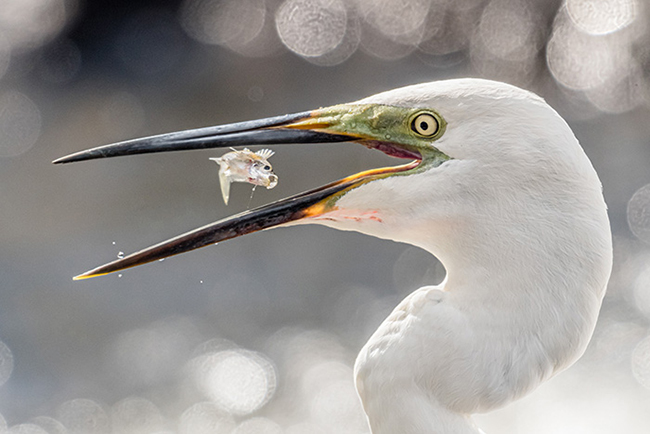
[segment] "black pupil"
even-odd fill
[[[270,166],[266,165],[268,166],[264,166],[265,171],[266,170],[270,170],[271,169]]]
[[[425,131],[428,130],[429,126],[427,122],[423,121],[420,124],[420,128]]]

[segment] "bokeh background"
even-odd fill
[[[650,421],[650,3],[637,0],[1,0],[0,15],[0,430],[23,434],[194,433],[275,434],[368,433],[352,383],[353,358],[375,327],[411,289],[441,281],[445,271],[433,257],[413,247],[318,227],[276,229],[103,278],[73,283],[71,277],[99,264],[228,215],[394,160],[351,144],[278,147],[271,161],[281,181],[274,190],[258,189],[250,199],[251,186],[235,183],[228,208],[221,202],[216,165],[208,159],[219,152],[199,151],[53,166],[49,161],[73,151],[138,136],[282,114],[353,100],[401,85],[467,75],[497,79],[533,90],[546,98],[570,123],[602,179],[614,231],[615,267],[595,336],[584,357],[576,365],[518,403],[476,419],[487,433],[649,433]]]

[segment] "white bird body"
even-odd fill
[[[419,158],[419,163],[364,172],[296,196],[200,228],[82,274],[78,279],[102,275],[273,226],[315,223],[418,246],[438,257],[448,272],[442,285],[419,288],[403,300],[380,326],[360,352],[355,365],[355,382],[373,434],[478,434],[470,415],[496,409],[532,391],[542,382],[574,363],[583,353],[593,332],[612,266],[612,242],[606,208],[597,174],[566,122],[538,96],[507,84],[475,79],[461,79],[422,84],[389,91],[352,103],[293,115],[139,139],[84,151],[56,161],[63,162],[125,154],[181,149],[213,142],[215,147],[250,138],[265,144],[290,140],[294,143],[355,140],[394,156]]]
[[[453,158],[438,168],[407,177],[391,177],[349,192],[337,204],[340,210],[312,218],[319,223],[419,246],[439,258],[448,272],[445,280],[439,287],[424,287],[407,296],[375,332],[359,354],[355,366],[356,384],[374,434],[479,433],[468,415],[493,410],[527,394],[545,380],[572,364],[582,355],[593,331],[611,269],[612,253],[609,223],[597,174],[567,124],[550,106],[533,94],[505,84],[469,79],[413,86],[377,95],[358,103],[401,104],[436,108],[448,122],[447,132],[434,146]]]

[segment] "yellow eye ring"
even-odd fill
[[[420,113],[414,116],[410,124],[411,129],[417,134],[424,137],[431,137],[437,134],[440,129],[440,123],[437,118],[433,113],[427,112],[423,112],[425,113]]]

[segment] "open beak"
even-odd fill
[[[121,142],[75,153],[55,160],[55,164],[126,155],[186,150],[260,145],[326,143],[356,141],[367,147],[378,149],[389,155],[416,160],[408,164],[362,172],[329,184],[207,225],[93,269],[73,278],[78,280],[106,274],[151,262],[250,233],[306,218],[319,216],[336,209],[337,200],[348,191],[368,182],[397,173],[415,169],[422,158],[416,149],[394,143],[379,141],[364,134],[353,132],[341,127],[341,119],[349,110],[349,104],[319,110],[250,121],[164,134]]]

